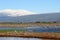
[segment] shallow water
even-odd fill
[[[43,39],[33,38],[25,38],[13,37],[0,37],[0,40],[41,40]]]
[[[35,27],[23,27],[25,28],[19,27],[21,28],[17,27],[12,28],[10,27],[0,27],[0,30],[24,30],[28,32],[60,32],[60,26],[48,26],[50,27],[46,26],[39,26],[41,27],[37,26],[38,27],[33,26]]]

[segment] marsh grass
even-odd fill
[[[0,30],[0,32],[25,32],[25,30]]]

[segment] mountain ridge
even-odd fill
[[[19,16],[15,17],[5,16],[0,16],[0,22],[38,22],[36,21],[43,22],[54,22],[52,21],[60,22],[60,13],[49,13],[47,14],[35,14],[31,15]]]

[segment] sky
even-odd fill
[[[45,13],[56,12],[60,12],[60,0],[0,0],[0,10],[8,9],[15,10],[19,10],[17,9],[23,10],[27,10],[33,12],[37,13],[35,14],[41,13]]]

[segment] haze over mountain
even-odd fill
[[[28,11],[24,10],[12,10],[8,9],[10,10],[0,10],[0,22],[34,22],[38,21],[42,22],[46,21],[47,22],[52,22],[53,21],[60,22],[60,13],[54,13],[42,14],[36,14],[33,12]]]

